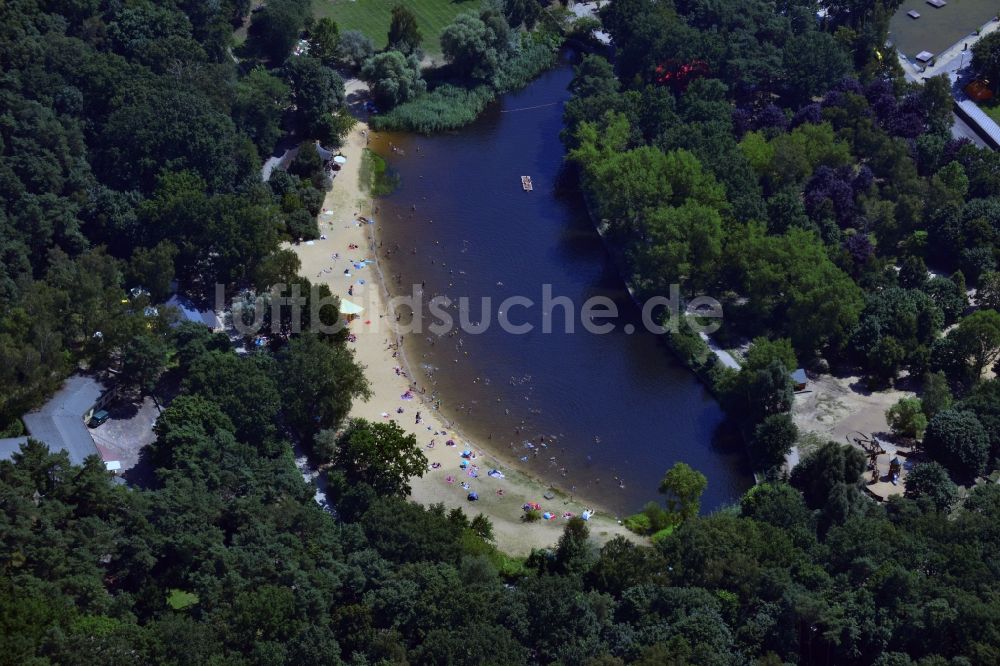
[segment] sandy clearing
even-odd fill
[[[356,402],[350,415],[376,421],[393,420],[417,438],[431,465],[424,477],[412,479],[412,499],[422,504],[443,503],[447,508],[462,507],[468,514],[485,513],[493,523],[497,544],[512,555],[526,555],[531,549],[551,546],[558,540],[565,522],[564,513],[579,515],[586,509],[599,510],[590,521],[591,534],[602,542],[620,534],[636,542],[642,541],[595,505],[582,498],[556,495],[551,501],[543,497],[549,486],[503,465],[481,442],[471,442],[453,422],[446,423],[428,397],[417,390],[411,391],[412,398],[404,397],[411,390],[409,369],[402,347],[396,352],[395,318],[386,314],[389,296],[378,264],[376,226],[358,221],[358,216],[372,217],[372,203],[359,186],[359,167],[369,128],[360,123],[346,139],[342,152],[347,159],[325,199],[319,221],[322,239],[292,246],[302,263],[302,274],[315,283],[326,283],[334,294],[364,307],[363,315],[349,325],[357,339],[349,344],[364,367],[374,395],[366,402]],[[521,522],[525,502],[536,502],[558,516],[553,520],[529,524]],[[460,468],[464,448],[472,450],[468,471]],[[489,470],[500,469],[506,478],[490,478]],[[480,496],[477,502],[469,502],[466,495],[473,490]],[[476,477],[469,475],[474,466],[478,468]],[[455,441],[455,446],[447,446],[447,440]],[[418,411],[422,422],[415,422]]]
[[[857,376],[842,376],[822,375],[815,378],[811,377],[806,391],[796,394],[792,410],[793,419],[802,433],[815,433],[818,444],[828,439],[841,444],[850,443],[852,435],[858,432],[877,436],[886,452],[877,457],[880,482],[867,484],[868,489],[879,498],[902,493],[904,489],[903,481],[909,466],[905,464],[900,482],[894,485],[888,481],[889,462],[893,457],[914,458],[915,453],[910,447],[897,445],[892,436],[884,413],[901,398],[915,397],[913,392],[894,388],[877,391],[869,391],[864,388],[864,379]],[[864,479],[870,480],[867,472]]]

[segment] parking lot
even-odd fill
[[[122,464],[118,475],[124,475],[139,462],[141,449],[154,441],[155,437],[153,429],[159,411],[153,399],[147,396],[141,403],[117,403],[107,407],[110,417],[104,424],[89,430],[104,461],[108,462],[117,460]]]

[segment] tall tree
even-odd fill
[[[322,17],[314,22],[309,31],[309,53],[328,66],[335,64],[339,43],[339,29],[335,21],[328,17]]]
[[[323,429],[336,428],[346,416],[354,398],[368,398],[370,390],[361,370],[356,364],[352,353],[341,345],[327,342],[315,334],[307,333],[292,340],[278,356],[280,387],[283,411],[287,422],[300,437],[310,442],[315,434]]]
[[[136,389],[142,394],[151,394],[155,388],[166,367],[169,351],[169,347],[159,336],[151,334],[136,335],[123,350],[121,372],[123,381]]]
[[[989,436],[974,413],[949,409],[940,412],[930,420],[924,441],[924,447],[931,456],[946,467],[959,478],[968,481],[981,474],[986,470],[990,449]]]
[[[349,425],[340,440],[333,457],[334,466],[344,471],[348,480],[354,483],[365,482],[381,495],[405,497],[410,493],[410,478],[422,476],[427,470],[427,459],[418,444],[415,436],[407,433],[394,422],[374,423],[355,418]]]
[[[795,443],[798,435],[798,430],[789,413],[780,413],[768,416],[755,427],[751,441],[751,449],[754,455],[754,461],[765,470],[776,468],[784,463],[786,457]]]
[[[327,133],[334,113],[342,109],[346,96],[343,80],[336,72],[322,64],[318,58],[300,56],[289,60],[285,67],[286,76],[289,80],[299,119],[304,131],[312,138],[328,139]]]
[[[914,499],[926,498],[938,511],[947,512],[957,497],[958,492],[957,487],[951,479],[943,466],[936,462],[917,463],[908,473],[905,482],[905,496]]]
[[[993,364],[1000,356],[1000,312],[992,310],[979,310],[960,321],[957,328],[948,335],[954,338],[960,350],[969,361],[974,379],[978,381],[985,369]]]
[[[443,29],[440,39],[443,53],[453,65],[459,74],[481,80],[491,80],[500,65],[508,55],[511,47],[510,29],[505,18],[485,8],[478,16],[473,14],[459,14],[454,21]]]
[[[401,4],[392,8],[390,27],[388,33],[388,47],[404,54],[411,54],[419,48],[422,38],[417,22],[416,17],[410,9]]]
[[[707,480],[704,475],[683,462],[677,462],[666,473],[659,486],[659,492],[667,497],[667,509],[678,516],[680,520],[690,520],[697,516],[700,508],[700,498],[707,485]]]
[[[308,15],[310,8],[310,0],[269,0],[263,8],[254,14],[249,30],[247,44],[251,51],[271,61],[272,65],[277,66],[281,65],[289,55],[296,41]]]
[[[421,76],[420,63],[414,55],[406,56],[397,51],[389,51],[372,56],[365,62],[359,77],[368,83],[378,107],[388,109],[413,98],[426,91],[426,83]]]

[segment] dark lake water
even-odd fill
[[[397,294],[424,283],[424,296],[470,297],[471,321],[481,323],[473,332],[442,336],[427,332],[406,336],[407,354],[419,382],[438,393],[444,414],[455,419],[467,434],[487,440],[515,466],[621,512],[632,512],[655,497],[662,474],[676,461],[685,461],[709,477],[702,508],[710,510],[737,499],[752,483],[743,451],[714,436],[722,417],[721,409],[690,372],[678,365],[658,337],[641,329],[639,315],[586,212],[574,175],[563,166],[564,151],[559,139],[562,109],[573,68],[565,61],[524,90],[503,97],[475,123],[459,131],[431,137],[381,134],[372,142],[400,176],[400,188],[379,202],[378,224],[384,250],[393,252],[383,263],[387,276],[398,273]],[[593,295],[613,298],[621,313],[611,334],[598,335],[583,331],[578,311],[574,333],[565,332],[563,309],[544,314],[541,304],[546,283],[554,296],[567,296],[577,307]],[[520,336],[503,331],[496,323],[500,300],[515,295],[527,296],[536,306],[510,310],[511,322],[533,324],[536,330]],[[491,327],[482,326],[481,297],[493,297]],[[522,191],[521,175],[533,178],[534,191]],[[543,322],[553,319],[552,333],[543,333]],[[628,322],[637,328],[633,335],[623,330]],[[537,446],[544,435],[546,447]]]

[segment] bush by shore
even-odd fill
[[[503,64],[491,82],[473,86],[464,86],[451,83],[443,83],[413,100],[400,105],[383,115],[373,117],[370,123],[375,130],[419,132],[426,134],[453,129],[469,124],[493,101],[500,95],[523,86],[556,63],[559,43],[558,36],[547,33],[527,33],[522,36],[521,45],[517,52]]]

